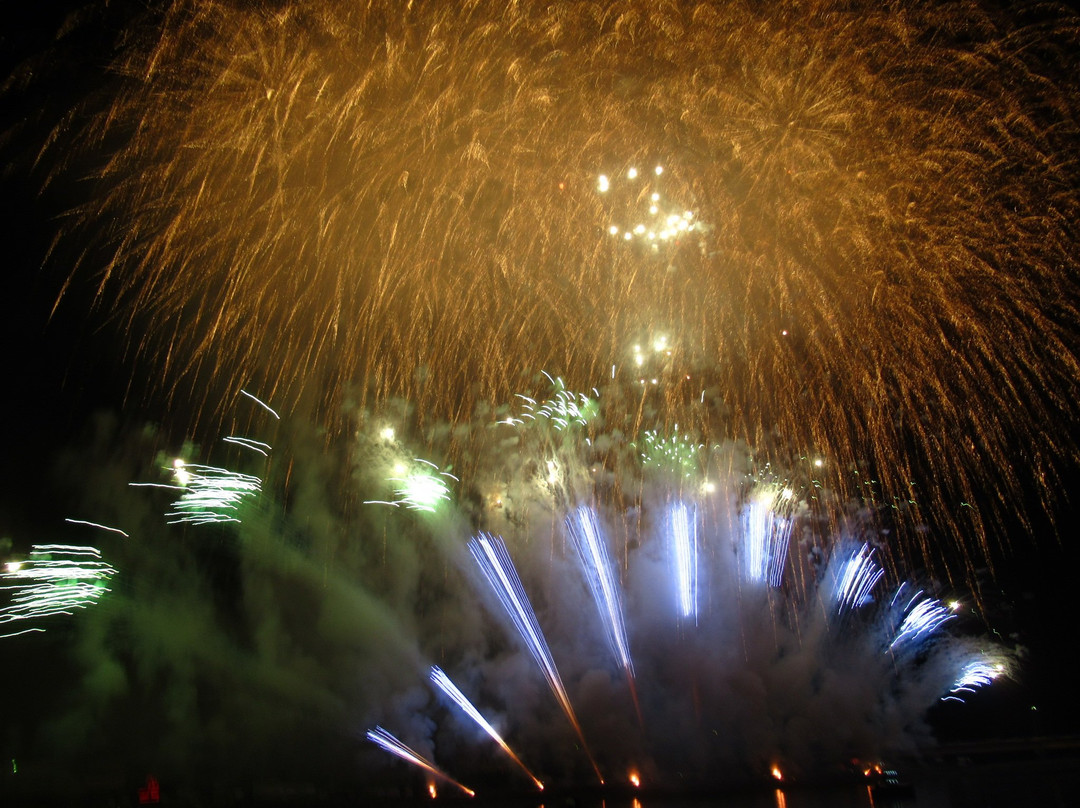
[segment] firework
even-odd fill
[[[612,651],[630,681],[634,678],[633,664],[627,639],[620,590],[595,509],[579,505],[565,520],[568,535],[574,548],[595,603],[601,615]]]
[[[957,678],[948,695],[942,697],[942,701],[956,701],[963,702],[964,698],[958,694],[967,693],[972,693],[978,688],[986,686],[1007,672],[1007,663],[997,655],[979,655],[978,657],[967,662],[963,665]]]
[[[653,255],[659,255],[662,249],[679,244],[696,232],[708,232],[711,228],[697,220],[694,212],[683,206],[674,205],[661,194],[660,181],[664,174],[663,166],[657,165],[651,172],[645,173],[632,166],[626,172],[624,182],[614,186],[606,175],[600,175],[597,180],[596,191],[605,195],[613,211],[613,218],[621,219],[621,223],[611,223],[607,229],[609,234],[635,247],[643,247]]]
[[[432,429],[446,443],[464,444],[471,459],[457,498],[439,501],[440,519],[418,522],[405,509],[341,509],[341,521],[311,527],[312,511],[261,497],[267,518],[240,529],[245,541],[234,543],[241,582],[197,578],[190,590],[207,613],[208,594],[247,592],[255,653],[287,682],[310,680],[313,660],[325,671],[328,714],[338,716],[343,703],[430,738],[445,711],[433,705],[428,688],[409,681],[419,659],[445,659],[508,706],[514,725],[514,752],[442,670],[421,666],[431,683],[475,721],[540,786],[521,758],[539,761],[548,781],[569,783],[583,773],[586,756],[595,773],[635,771],[657,786],[693,787],[751,773],[766,777],[762,761],[777,762],[788,773],[829,770],[841,760],[927,745],[925,713],[941,699],[960,701],[1010,670],[1013,655],[993,642],[965,639],[950,624],[953,609],[924,588],[900,582],[881,533],[855,503],[849,528],[835,535],[805,504],[821,489],[791,482],[796,476],[773,466],[765,481],[744,446],[701,446],[696,471],[658,469],[645,461],[636,434],[600,419],[588,423],[588,439],[578,431],[508,429],[487,411],[477,411],[471,429]],[[385,486],[384,471],[416,437],[407,421],[375,416],[362,422],[354,446],[328,445],[317,464],[368,469],[369,475],[348,475],[362,489]],[[183,579],[162,586],[133,585],[131,609],[95,612],[109,622],[130,611],[132,632],[164,588],[168,595],[142,630],[160,634]],[[496,599],[521,639],[493,637],[476,604]],[[468,549],[487,585],[478,589],[456,574],[465,524],[477,525]],[[381,728],[370,740],[436,777],[446,775]],[[440,764],[450,771],[468,771],[473,744],[439,744]],[[123,541],[127,552],[186,554],[193,546]],[[296,464],[293,504],[305,498],[304,485],[334,491]],[[212,613],[188,633],[232,648],[224,630],[215,638]],[[192,484],[205,470],[183,463],[172,467],[178,488]],[[574,484],[557,483],[575,496],[551,497],[548,461]],[[597,609],[610,647],[598,648],[599,632],[585,619]],[[95,619],[86,641],[117,634]],[[496,527],[514,542],[514,563],[503,539],[479,527]],[[489,485],[505,494],[507,505],[481,496]],[[611,675],[607,650],[627,677]],[[129,567],[153,576],[156,565],[134,563]],[[158,573],[170,575],[187,565],[169,563]],[[536,674],[537,665],[554,698],[548,697]],[[705,480],[715,481],[710,495],[701,494]],[[627,398],[612,386],[604,397]],[[281,598],[279,584],[295,596]]]
[[[240,394],[254,402],[259,406],[266,411],[276,419],[280,421],[280,415],[273,409],[270,406],[254,395],[245,390],[241,389]]]
[[[696,621],[698,610],[698,550],[696,509],[683,502],[675,502],[667,509],[667,525],[674,576],[676,581],[677,607],[681,618]]]
[[[833,575],[835,582],[831,594],[838,615],[849,612],[870,603],[872,590],[884,574],[884,570],[873,559],[874,551],[866,543],[857,549],[833,561],[837,571]]]
[[[92,527],[106,531],[116,533],[125,537],[130,535],[121,529],[89,521],[70,518],[65,518],[65,522]]]
[[[0,627],[24,621],[33,621],[59,615],[71,616],[74,610],[86,608],[99,600],[108,589],[107,584],[117,571],[102,560],[100,551],[93,547],[55,544],[34,545],[25,561],[8,562],[0,576],[0,588],[11,592],[9,603],[0,613]],[[43,628],[32,626],[18,631],[4,634],[0,637],[9,637],[29,632],[43,632]]]
[[[643,449],[641,455],[644,468],[654,468],[666,470],[677,476],[690,477],[700,469],[700,455],[705,445],[692,440],[689,435],[680,434],[676,423],[673,436],[663,436],[655,430],[647,430],[642,437]]]
[[[261,455],[264,457],[269,457],[269,453],[272,448],[270,445],[264,442],[248,438],[236,436],[230,436],[223,438],[223,442],[238,446]]]
[[[245,500],[258,494],[261,490],[261,480],[256,476],[232,471],[222,468],[198,464],[189,464],[178,458],[174,462],[172,471],[177,481],[175,485],[152,483],[129,483],[134,487],[153,487],[184,492],[172,504],[172,510],[166,513],[167,523],[172,524],[185,523],[199,525],[241,521],[236,514],[239,507]]]
[[[470,541],[469,548],[477,564],[514,624],[532,656],[540,668],[551,690],[578,737],[598,778],[603,782],[603,778],[590,752],[561,677],[555,664],[530,602],[503,542],[497,537],[481,532]]]
[[[552,425],[556,431],[561,431],[573,425],[587,426],[590,420],[597,416],[599,409],[597,399],[600,393],[593,387],[593,399],[582,393],[574,393],[565,389],[565,384],[561,378],[554,378],[545,371],[541,371],[554,389],[554,396],[542,402],[537,402],[534,398],[518,393],[514,397],[524,403],[520,415],[506,417],[501,423],[515,426],[524,425],[526,421],[534,422],[539,419]]]
[[[790,488],[776,490],[766,487],[754,493],[742,511],[742,535],[743,571],[747,580],[766,583],[775,587],[780,586],[787,556],[793,522],[790,516],[790,503],[795,499]]]
[[[669,335],[661,373],[635,377],[660,423],[694,426],[708,443],[728,432],[757,446],[772,434],[863,474],[832,481],[842,499],[859,494],[866,473],[914,525],[931,513],[983,542],[995,512],[1016,507],[1023,476],[1054,492],[1056,461],[1076,451],[1058,438],[1063,424],[1074,424],[1080,366],[1069,324],[1076,321],[1078,78],[1066,66],[1077,47],[1075,18],[1059,8],[1030,18],[980,2],[920,3],[902,15],[878,4],[816,0],[798,5],[667,4],[622,0],[607,9],[566,1],[501,5],[297,2],[269,13],[251,4],[186,0],[128,33],[111,72],[118,79],[64,118],[38,162],[54,184],[98,166],[91,196],[66,223],[55,256],[83,256],[75,278],[94,277],[98,299],[178,393],[200,372],[222,379],[254,377],[276,400],[314,406],[334,418],[352,383],[367,406],[406,397],[428,421],[464,422],[480,403],[509,399],[527,368],[552,367],[573,387],[605,375],[642,329]],[[942,556],[921,531],[906,534],[929,561]],[[931,469],[936,487],[915,496],[910,483]],[[1014,446],[1025,447],[1025,463],[1011,462]]]
[[[378,726],[365,733],[368,739],[390,753],[419,767],[437,777],[453,785],[470,797],[475,796],[475,792],[458,782],[442,771],[418,753],[403,743],[382,727]]]
[[[607,547],[607,543],[594,508],[579,505],[565,519],[566,530],[604,626],[609,645],[626,678],[639,723],[643,720],[634,680],[634,667],[626,631],[621,591]]]
[[[429,679],[484,730],[503,750],[529,777],[539,790],[543,791],[543,783],[531,772],[511,749],[501,736],[482,715],[462,692],[438,666],[432,666]]]
[[[365,504],[381,504],[395,506],[403,506],[410,510],[434,513],[439,505],[451,499],[448,480],[458,481],[458,478],[448,472],[440,470],[436,465],[426,460],[415,458],[412,467],[403,463],[396,464],[394,475],[387,478],[393,486],[396,500],[365,500]]]
[[[894,651],[900,650],[907,646],[916,645],[923,639],[933,634],[945,623],[955,617],[951,610],[935,598],[925,595],[921,589],[911,595],[900,609],[903,617],[894,637],[889,645],[889,650]],[[898,588],[892,600],[894,608],[907,586],[905,582]]]

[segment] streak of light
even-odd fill
[[[543,783],[529,770],[501,736],[464,694],[438,666],[432,666],[430,673],[430,679],[441,690],[486,732],[503,750],[530,778],[539,790],[543,791]]]

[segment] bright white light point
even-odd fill
[[[395,436],[395,432],[394,428],[389,426],[384,428],[380,431],[380,435],[382,439],[389,441],[393,440]]]
[[[667,346],[667,336],[658,336],[654,342],[653,347],[655,351],[660,352],[666,350]]]
[[[619,231],[618,227],[614,225],[613,225],[609,227],[609,233],[612,235],[618,235]]]
[[[636,365],[640,367],[644,364],[644,357],[639,354],[635,354],[635,361]]]
[[[173,463],[174,472],[178,483],[182,486],[187,486],[191,479],[191,474],[186,470],[184,461],[180,458],[176,458]]]
[[[655,170],[655,174],[658,176],[662,174],[663,172],[663,167],[659,165],[657,165],[654,170]]]
[[[656,234],[650,231],[647,235],[648,239],[651,240],[655,240],[656,236]]]
[[[598,191],[602,193],[608,191],[610,186],[608,178],[604,175],[600,175],[598,178]]]
[[[651,196],[651,201],[655,202],[659,202],[660,197],[659,193],[654,192]]]
[[[706,493],[714,493],[716,490],[716,484],[712,482],[706,481],[702,486],[702,490]]]
[[[658,379],[654,378],[650,381],[653,385],[657,385],[658,383]]]
[[[638,175],[638,170],[632,167],[628,171],[627,175],[629,179],[635,179]]]
[[[784,488],[781,493],[781,497],[786,500],[791,499],[794,494],[793,490],[789,488]]]
[[[654,215],[658,213],[658,208],[656,205],[652,205],[649,209],[650,214]]]
[[[22,569],[22,562],[8,562],[5,566],[6,572],[16,572]]]
[[[559,481],[559,466],[557,462],[553,460],[547,461],[548,477],[548,483],[554,485]]]
[[[399,475],[403,475],[407,470],[406,465],[399,463],[395,465],[393,470],[395,474]]]
[[[640,235],[645,232],[646,228],[643,224],[639,224],[635,226],[633,233]]]
[[[949,603],[949,607],[953,612],[957,611],[961,608],[961,604],[959,600],[955,600]]]
[[[788,331],[787,329],[783,329],[781,333],[782,333],[783,336],[787,336],[788,335]]]
[[[825,462],[821,459],[819,458],[814,460],[814,466],[818,468],[819,468],[823,467],[824,463]]]
[[[624,239],[627,240],[631,240],[633,234],[630,232],[626,232],[624,235]]]

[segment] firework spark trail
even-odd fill
[[[365,500],[363,504],[377,504],[398,507],[403,506],[410,510],[435,513],[441,503],[451,501],[450,490],[448,480],[459,481],[455,475],[439,469],[437,465],[421,458],[414,458],[413,462],[422,465],[411,469],[404,464],[398,464],[395,475],[387,478],[394,486],[395,500]]]
[[[261,480],[256,476],[232,471],[227,469],[199,464],[189,464],[177,459],[172,468],[178,484],[173,485],[154,483],[128,483],[133,487],[160,488],[184,492],[172,504],[173,510],[166,513],[167,524],[187,523],[197,525],[241,521],[235,514],[242,502],[261,492]]]
[[[668,532],[671,557],[673,562],[678,612],[683,619],[692,619],[696,625],[698,617],[698,550],[697,517],[696,509],[680,501],[671,504],[668,508],[666,523]]]
[[[579,559],[580,566],[604,625],[610,648],[624,671],[639,723],[643,722],[635,681],[634,665],[627,638],[620,586],[617,582],[601,526],[595,509],[583,505],[577,507],[565,520],[568,535]]]
[[[680,435],[677,423],[670,437],[660,434],[655,430],[647,430],[642,437],[643,448],[641,459],[644,467],[662,469],[681,477],[689,477],[698,471],[701,451],[704,447],[701,443],[696,442],[687,434]]]
[[[957,694],[964,693],[972,693],[978,688],[986,686],[1005,673],[1007,668],[1004,662],[999,659],[991,657],[980,657],[966,663],[963,667],[948,695],[942,697],[941,701],[956,701],[963,702],[964,698]]]
[[[507,416],[501,423],[516,426],[524,425],[526,420],[536,422],[539,416],[554,426],[557,431],[562,431],[573,425],[586,426],[598,411],[599,392],[593,387],[594,398],[590,399],[587,395],[567,390],[561,377],[553,377],[545,371],[541,371],[555,390],[553,397],[543,402],[517,392],[514,397],[526,403],[520,416]]]
[[[475,797],[475,792],[452,778],[418,753],[403,743],[380,725],[366,732],[368,739],[390,753],[427,771],[433,775],[453,785],[470,797]]]
[[[910,597],[902,608],[903,619],[896,631],[895,636],[889,645],[889,650],[900,650],[906,646],[913,645],[935,633],[942,625],[955,617],[948,608],[937,599],[926,595],[919,589]],[[897,599],[907,584],[902,584],[894,595],[892,603],[895,607]]]
[[[98,600],[108,590],[107,583],[117,571],[102,560],[100,551],[93,547],[72,545],[47,544],[33,546],[27,560],[22,562],[9,562],[0,576],[0,589],[12,591],[10,604],[0,612],[0,626],[25,620],[35,620],[58,615],[71,615],[73,610],[85,608]],[[13,633],[0,635],[5,638],[32,631],[45,631],[37,626]]]
[[[277,412],[264,402],[252,394],[242,389],[239,392],[244,396],[255,402],[257,404],[272,415],[275,419],[280,420],[280,416]]]
[[[873,588],[883,575],[884,571],[873,558],[874,550],[864,543],[860,548],[849,553],[846,560],[842,560],[831,595],[839,614],[859,608],[870,601]]]
[[[741,546],[743,558],[743,573],[749,581],[765,583],[776,588],[781,584],[788,551],[793,521],[777,513],[776,508],[784,497],[790,498],[791,492],[786,489],[775,493],[769,489],[753,495],[742,511],[742,521]]]
[[[110,532],[116,533],[125,537],[130,537],[127,533],[121,529],[90,521],[71,518],[65,518],[64,521],[73,524],[82,525],[96,528]]]
[[[260,454],[264,457],[268,457],[272,447],[267,443],[253,439],[237,436],[229,436],[222,439],[223,442],[238,446]]]
[[[583,732],[526,593],[502,540],[481,531],[469,543],[470,552],[520,634],[531,654],[539,666],[551,690],[578,737],[594,771],[603,784],[603,778],[585,740]]]
[[[579,505],[565,520],[568,535],[579,559],[584,576],[603,620],[610,646],[619,663],[632,680],[634,669],[626,633],[620,590],[595,508]]]
[[[432,666],[430,673],[430,680],[483,729],[526,774],[542,792],[544,788],[543,783],[529,770],[501,736],[482,715],[465,695],[438,666]]]

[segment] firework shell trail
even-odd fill
[[[590,751],[566,689],[536,618],[535,613],[502,539],[482,532],[469,541],[469,550],[485,578],[498,598],[543,674],[553,694],[574,730],[597,777],[603,784],[603,777]]]
[[[475,796],[475,792],[455,780],[417,752],[405,744],[383,727],[379,726],[367,731],[366,738],[388,752],[428,772],[434,776],[453,785],[469,797]]]
[[[53,185],[97,167],[89,198],[66,221],[55,256],[88,256],[73,271],[97,284],[97,299],[178,394],[192,377],[246,378],[250,368],[273,399],[333,414],[352,382],[370,402],[408,396],[428,419],[464,420],[479,400],[504,401],[520,382],[518,368],[549,367],[577,386],[632,364],[629,347],[642,330],[666,330],[665,373],[642,381],[670,423],[719,430],[703,391],[722,390],[729,429],[755,446],[774,430],[797,447],[818,450],[839,468],[872,467],[886,497],[947,519],[985,543],[988,520],[1017,508],[1022,477],[1038,480],[1044,499],[1056,488],[1055,460],[1076,453],[1056,437],[1062,423],[1075,424],[1080,372],[1075,334],[1076,221],[1080,219],[1076,17],[1063,8],[1029,16],[975,2],[915,3],[900,13],[877,4],[816,0],[798,5],[531,2],[442,4],[297,2],[276,7],[205,0],[178,0],[126,30],[110,83],[66,115],[36,160]],[[914,498],[908,487],[924,468],[935,475],[935,487]],[[909,538],[928,559],[941,553],[914,530]],[[1031,449],[1023,471],[1007,460],[1016,445]],[[659,253],[645,243],[666,226],[671,233]]]
[[[458,687],[454,683],[440,667],[432,666],[429,676],[430,680],[488,734],[534,783],[541,792],[544,788],[543,783],[529,770],[501,736]]]
[[[582,572],[604,626],[609,645],[618,664],[624,671],[639,723],[643,720],[634,680],[634,666],[626,629],[621,589],[607,545],[607,541],[595,508],[583,505],[575,508],[565,519],[566,532],[575,551]]]
[[[681,618],[696,623],[698,614],[698,556],[697,517],[696,508],[682,501],[677,501],[668,507],[666,518],[666,528],[669,539],[669,549],[675,582],[676,600],[678,612]]]

